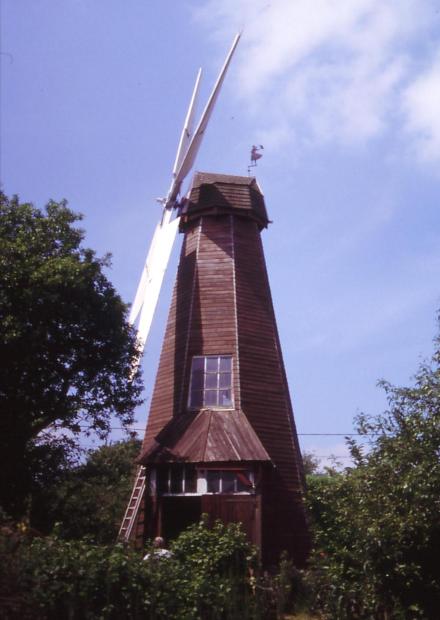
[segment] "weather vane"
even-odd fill
[[[251,153],[250,156],[251,162],[248,167],[248,174],[250,177],[251,168],[257,166],[257,161],[264,155],[259,151],[264,150],[264,146],[260,144],[261,145],[253,145],[251,149]]]

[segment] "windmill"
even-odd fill
[[[196,172],[185,200],[179,204],[179,218],[171,217],[184,176],[191,167],[226,71],[239,39],[237,35],[195,133],[186,128],[182,135],[170,190],[163,202],[164,212],[148,256],[132,316],[140,312],[140,340],[145,339],[152,313],[148,290],[158,292],[177,227],[184,238],[141,454],[138,460],[140,466],[129,505],[120,530],[120,537],[139,546],[148,538],[159,536],[171,539],[205,512],[212,519],[241,523],[248,539],[260,548],[264,565],[276,563],[282,551],[287,550],[298,566],[303,565],[308,552],[309,540],[304,507],[304,481],[303,468],[272,301],[261,236],[269,221],[263,194],[255,177]],[[185,124],[190,129],[198,88],[198,77]],[[154,286],[145,284],[156,278]]]
[[[179,142],[173,167],[171,184],[165,197],[157,200],[162,206],[161,218],[156,226],[129,316],[129,323],[133,325],[138,321],[137,334],[139,353],[133,373],[141,360],[153,319],[165,273],[170,257],[179,224],[179,216],[173,218],[174,212],[180,208],[178,200],[183,182],[193,166],[229,66],[242,33],[237,33],[235,37],[198,123],[194,130],[194,120],[202,73],[202,68],[198,71]],[[129,541],[145,490],[145,474],[143,466],[138,469],[133,489],[118,535],[119,539]]]

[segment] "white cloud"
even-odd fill
[[[427,161],[440,160],[440,52],[433,64],[409,85],[404,94],[403,105],[407,120],[406,129],[414,138],[416,151],[422,160]]]
[[[339,469],[352,466],[353,462],[347,444],[341,441],[337,443],[331,442],[324,442],[324,445],[319,446],[313,443],[305,442],[303,437],[302,444],[302,449],[303,453],[308,453],[313,455],[319,462],[319,469],[322,470],[327,467]]]
[[[421,3],[414,0],[313,0],[223,0],[209,0],[197,13],[198,19],[219,38],[228,38],[233,30],[244,26],[244,34],[235,63],[236,84],[235,90],[256,124],[259,135],[272,147],[279,147],[284,143],[295,142],[322,144],[331,142],[346,145],[362,144],[383,134],[390,127],[403,129],[406,136],[416,139],[420,151],[426,160],[440,157],[440,104],[440,65],[439,61],[421,77],[414,74],[421,54],[429,65],[432,50],[426,43],[438,17],[435,3],[428,1]]]

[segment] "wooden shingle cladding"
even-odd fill
[[[194,177],[188,199],[184,205],[181,215],[181,229],[185,229],[188,223],[206,213],[211,216],[231,213],[252,219],[257,222],[260,229],[267,227],[269,222],[263,196],[254,177],[246,177],[197,172]]]
[[[270,458],[243,412],[235,410],[203,410],[197,413],[185,413],[172,419],[150,444],[146,445],[139,461],[146,464],[156,462],[186,462],[199,463],[253,461],[270,461]]]
[[[260,234],[268,222],[264,200],[254,178],[197,173],[181,219],[181,230],[184,234],[180,260],[140,461],[145,464],[181,461],[189,463],[240,462],[253,463],[262,474],[258,490],[259,502],[246,504],[246,511],[252,505],[259,506],[255,523],[259,523],[256,538],[261,545],[266,564],[275,561],[284,548],[301,564],[307,554],[308,540],[303,501],[304,487],[302,465],[275,319]],[[233,406],[225,410],[206,409],[190,411],[188,398],[192,357],[227,355],[232,357]],[[232,500],[203,500],[202,505],[222,506],[222,514],[239,514],[241,509],[232,506]]]
[[[300,560],[306,556],[309,546],[303,503],[304,481],[303,467],[277,329],[260,234],[255,224],[236,218],[234,222],[236,269],[236,286],[240,372],[241,406],[247,417],[275,465],[275,470],[266,472],[263,494],[263,546],[267,558],[274,550],[287,549]],[[264,526],[269,523],[277,526],[273,529]]]

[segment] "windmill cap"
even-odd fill
[[[183,207],[180,227],[183,231],[189,223],[203,215],[212,216],[231,214],[252,219],[257,222],[259,229],[266,228],[269,222],[263,196],[255,177],[239,176],[201,172],[197,172],[194,176],[188,198]]]

